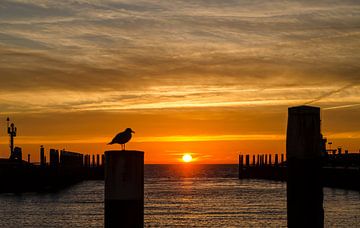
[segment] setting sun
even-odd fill
[[[193,158],[192,157],[190,154],[184,154],[182,158],[183,161],[186,162],[191,162]]]

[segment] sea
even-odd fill
[[[180,165],[145,165],[145,227],[286,227],[287,223],[286,206],[286,183],[282,182],[262,180],[237,180],[238,165],[206,165],[182,164]],[[104,221],[104,181],[85,181],[57,192],[45,193],[0,194],[0,227],[103,227]],[[325,227],[360,227],[360,192],[331,188],[324,188]]]

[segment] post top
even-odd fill
[[[289,114],[316,114],[320,113],[320,107],[316,107],[312,106],[302,105],[303,106],[299,106],[289,107],[288,110]]]

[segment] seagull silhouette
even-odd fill
[[[108,145],[111,145],[116,143],[121,145],[122,150],[125,150],[125,144],[130,141],[130,140],[132,137],[132,133],[136,133],[130,128],[126,128],[125,131],[122,132],[116,135]]]

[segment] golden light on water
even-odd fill
[[[190,154],[184,154],[182,158],[183,161],[187,163],[192,161],[193,158],[192,157]]]

